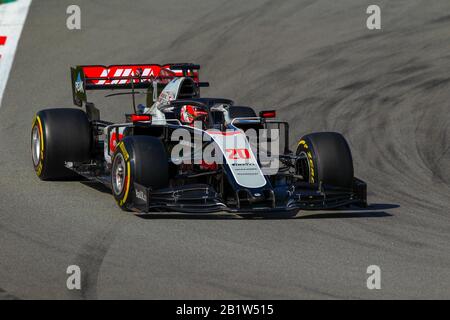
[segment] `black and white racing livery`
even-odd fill
[[[73,97],[75,105],[86,108],[55,108],[38,111],[34,119],[31,134],[31,147],[34,169],[41,180],[65,180],[83,177],[109,187],[120,208],[140,213],[161,212],[201,213],[222,212],[256,215],[294,215],[300,209],[325,209],[351,205],[366,206],[366,184],[354,176],[352,156],[348,144],[341,134],[333,132],[322,132],[307,134],[298,141],[295,152],[290,150],[288,122],[274,120],[275,110],[262,111],[258,114],[250,107],[237,105],[230,99],[200,97],[200,88],[210,84],[198,81],[199,66],[191,64],[152,65],[78,66],[71,69]],[[86,92],[90,90],[121,90],[110,95],[130,94],[133,99],[133,113],[125,115],[124,123],[113,123],[100,119],[100,112],[92,102],[88,102]],[[195,158],[195,147],[190,154],[182,154],[181,159],[173,156],[175,147],[180,145],[180,140],[173,140],[174,134],[179,128],[191,133],[192,141],[181,140],[186,145],[194,146],[199,133],[202,138],[200,152],[212,146],[221,161],[210,163],[203,161],[182,161]],[[272,144],[276,139],[280,146],[276,171],[268,173],[260,156],[262,138],[263,129],[277,129],[278,137],[264,139]],[[186,105],[201,112],[201,126],[194,126],[180,121]],[[137,90],[145,90],[147,104],[136,105]],[[252,129],[256,134],[256,140],[251,141],[245,132]]]

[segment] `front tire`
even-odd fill
[[[354,173],[352,155],[346,139],[339,133],[333,132],[320,132],[310,134],[303,136],[299,142],[296,154],[305,156],[306,160],[300,160],[298,164],[298,170],[305,180],[311,183],[321,183],[325,186],[337,187],[345,189],[352,189]]]
[[[118,144],[112,160],[111,177],[112,192],[115,199],[120,208],[126,211],[131,209],[136,198],[136,193],[134,189],[134,182],[142,186],[153,190],[168,187],[169,179],[168,160],[166,151],[161,141],[157,138],[149,136],[127,136]]]

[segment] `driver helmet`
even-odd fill
[[[180,119],[183,124],[193,125],[195,121],[199,121],[206,122],[208,114],[208,112],[203,108],[198,106],[190,105],[184,105],[181,109],[180,115]]]

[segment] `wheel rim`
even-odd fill
[[[125,163],[125,161],[122,155],[123,154],[118,153],[115,158],[114,161],[112,173],[112,182],[114,193],[117,195],[121,194],[124,188],[126,180]]]
[[[311,182],[310,181],[310,165],[309,160],[307,154],[303,151],[298,154],[304,158],[300,160],[300,167],[301,173],[305,181]]]
[[[34,166],[36,166],[39,164],[41,155],[41,139],[39,131],[39,128],[36,126],[35,125],[32,131],[32,158]]]

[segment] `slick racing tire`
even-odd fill
[[[135,183],[136,183],[146,188],[157,189],[163,188],[168,186],[169,178],[168,157],[163,144],[158,138],[143,135],[141,136],[130,136],[126,137],[119,143],[113,156],[111,172],[111,183],[113,195],[120,208],[126,211],[131,210],[134,204],[138,199],[142,200],[146,200],[146,195],[137,194],[142,191],[135,190]]]
[[[31,137],[31,144],[32,160],[35,171],[38,177],[42,180],[73,179],[79,177],[76,173],[65,167],[65,162],[81,162],[89,160],[92,140],[92,134],[89,121],[85,112],[79,109],[61,108],[49,109],[39,111],[35,116],[32,124]]]
[[[352,189],[353,178],[354,174],[352,157],[350,149],[346,140],[341,134],[333,132],[320,132],[306,135],[301,138],[298,145],[296,155],[304,155],[305,159],[298,161],[298,173],[303,176],[305,180],[311,183],[317,183],[321,182],[324,186],[330,186],[348,189]]]

